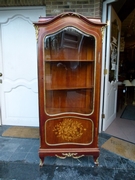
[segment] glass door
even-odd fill
[[[43,69],[44,73],[44,81],[45,97],[44,101],[45,107],[45,112],[50,115],[53,115],[67,113],[71,113],[88,114],[92,113],[94,104],[94,87],[95,81],[94,83],[95,65],[95,52],[96,42],[95,37],[91,36],[92,35],[87,35],[72,27],[68,27],[54,34],[44,37],[44,65]]]

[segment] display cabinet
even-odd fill
[[[36,31],[38,46],[38,75],[39,97],[39,110],[40,132],[40,146],[39,150],[40,164],[42,166],[44,161],[44,157],[49,156],[56,156],[65,160],[66,157],[79,158],[86,155],[92,155],[96,164],[99,155],[98,140],[98,134],[100,99],[100,90],[102,46],[103,29],[104,25],[98,19],[89,19],[79,14],[73,13],[64,13],[52,18],[40,18],[38,22],[34,23]]]

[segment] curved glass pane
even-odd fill
[[[64,113],[74,113],[89,114],[93,111],[94,85],[94,77],[95,55],[95,39],[93,36],[87,35],[83,33],[72,27],[68,27],[57,33],[44,37],[44,72],[45,100],[44,98],[45,104],[45,110],[47,114],[54,115]]]

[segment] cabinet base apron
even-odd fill
[[[59,158],[64,160],[65,159],[68,157],[70,157],[74,159],[78,159],[84,156],[92,155],[94,160],[95,165],[97,165],[98,167],[99,161],[98,163],[99,152],[99,148],[88,148],[84,149],[83,147],[82,151],[83,150],[82,152],[80,147],[80,149],[76,148],[69,149],[71,148],[65,149],[67,148],[63,149],[42,149],[40,148],[39,150],[40,164],[38,165],[43,166],[44,162],[44,158],[47,156],[55,156]]]

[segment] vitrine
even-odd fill
[[[44,157],[49,156],[56,156],[65,160],[66,157],[79,158],[85,155],[92,155],[96,164],[99,155],[98,140],[98,129],[100,97],[101,62],[103,28],[104,24],[97,20],[93,19],[89,19],[79,14],[73,13],[64,13],[52,18],[40,18],[38,22],[34,23],[36,31],[38,46],[38,75],[39,97],[39,110],[40,132],[40,146],[39,150],[40,164],[42,166],[44,161]]]

